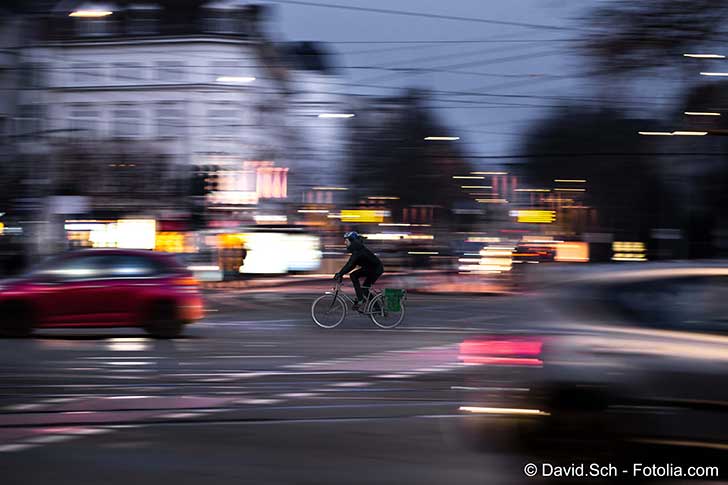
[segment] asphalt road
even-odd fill
[[[319,484],[380,483],[455,484],[512,483],[524,466],[518,458],[487,455],[463,445],[454,429],[463,418],[455,414],[458,404],[453,387],[459,383],[458,343],[471,334],[518,332],[521,324],[542,314],[531,297],[410,296],[407,321],[398,330],[379,330],[363,317],[352,318],[334,330],[317,329],[308,316],[311,294],[285,292],[267,293],[221,292],[208,294],[209,317],[187,328],[185,337],[169,341],[153,340],[138,330],[43,330],[32,339],[0,340],[0,474],[3,483],[137,483],[284,483]]]

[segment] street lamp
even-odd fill
[[[220,83],[233,84],[244,84],[252,82],[256,80],[256,78],[252,76],[221,76],[217,77],[216,81]]]
[[[691,58],[695,58],[714,59],[722,59],[726,57],[727,56],[716,54],[683,54],[683,56]]]
[[[424,138],[425,141],[456,141],[460,139],[460,137],[450,136],[429,136]]]
[[[693,112],[687,111],[683,114],[690,116],[721,116],[721,113],[717,112]]]
[[[317,116],[320,118],[351,118],[355,116],[355,114],[351,113],[322,113]]]
[[[77,10],[70,13],[69,14],[70,17],[93,18],[97,18],[109,16],[113,14],[113,11],[103,10]]]

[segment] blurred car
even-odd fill
[[[634,266],[586,267],[580,272],[559,276],[560,283],[542,298],[543,308],[532,302],[535,322],[519,333],[468,339],[460,345],[460,359],[466,364],[465,381],[457,388],[462,392],[460,412],[469,416],[461,429],[466,437],[490,448],[547,456],[551,460],[583,460],[600,458],[632,460],[646,456],[684,460],[708,460],[706,453],[728,453],[728,428],[722,425],[728,417],[728,293],[728,264],[642,264]]]
[[[203,317],[203,307],[197,281],[187,269],[179,264],[173,255],[138,250],[92,249],[72,252],[51,259],[35,269],[15,279],[0,281],[0,333],[11,336],[29,336],[36,328],[59,327],[142,327],[152,335],[164,338],[178,336],[185,325]]]

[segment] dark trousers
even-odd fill
[[[350,275],[356,294],[358,300],[361,301],[368,297],[369,293],[369,289],[383,273],[383,268],[378,268],[370,269],[360,268],[350,273]],[[363,289],[359,281],[364,277]]]

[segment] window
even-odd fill
[[[76,63],[71,66],[73,74],[73,83],[79,85],[90,85],[101,84],[103,80],[103,73],[101,67],[101,65],[92,63]]]
[[[141,126],[142,120],[142,114],[140,110],[128,108],[121,109],[117,109],[113,111],[114,135],[118,137],[136,137],[142,134]]]
[[[114,64],[114,77],[115,81],[127,84],[133,81],[143,80],[145,78],[143,70],[144,69],[144,65],[140,63],[128,62],[123,63],[118,63]]]
[[[131,255],[117,255],[111,257],[108,269],[109,276],[115,278],[124,278],[145,277],[157,275],[163,272],[163,266],[159,263],[149,258]]]
[[[18,115],[16,119],[17,134],[21,135],[36,134],[42,129],[42,109],[40,105],[21,105],[18,110]]]
[[[89,107],[81,106],[76,106],[71,109],[69,114],[70,124],[70,128],[80,136],[93,136],[99,133],[99,124],[100,112]]]
[[[725,333],[728,328],[728,319],[725,312],[725,302],[728,297],[728,277],[713,277],[693,276],[691,277],[669,278],[610,286],[601,298],[608,300],[611,308],[619,312],[620,316],[631,324],[674,330],[681,330]]]
[[[206,25],[206,31],[210,32],[228,34],[235,34],[240,33],[240,27],[241,23],[237,12],[232,9],[206,9],[206,17],[205,21]]]
[[[52,261],[33,272],[33,276],[37,277],[42,281],[68,281],[92,279],[98,279],[104,277],[103,272],[104,263],[107,258],[105,255],[94,255],[96,256],[78,257],[71,257]]]
[[[184,136],[186,130],[184,110],[180,104],[176,103],[161,104],[156,110],[157,132],[157,137],[179,137]]]
[[[216,107],[208,110],[208,132],[211,136],[222,137],[233,136],[239,134],[240,130],[240,110],[233,108]]]
[[[45,82],[47,67],[45,64],[37,63],[25,63],[20,66],[20,87],[24,89],[33,88],[45,87]]]
[[[170,82],[180,82],[184,80],[185,76],[185,63],[180,61],[160,61],[157,65],[157,78],[159,81]]]
[[[129,10],[129,19],[127,25],[127,30],[130,35],[153,35],[158,33],[158,7],[152,5],[145,7],[138,5],[132,5]]]
[[[79,36],[87,37],[90,36],[99,36],[110,35],[112,32],[112,25],[110,20],[105,17],[98,18],[76,18],[76,31]]]

